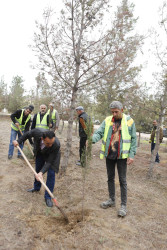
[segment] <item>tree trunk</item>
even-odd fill
[[[70,114],[68,122],[67,135],[67,141],[65,150],[63,159],[61,167],[61,174],[65,172],[67,168],[68,164],[68,162],[71,150],[72,140],[73,123],[74,113],[75,109],[76,97],[76,92],[74,89],[72,96],[71,103]]]

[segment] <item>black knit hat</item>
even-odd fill
[[[33,105],[29,105],[28,108],[31,112],[32,111],[34,110],[34,106]]]

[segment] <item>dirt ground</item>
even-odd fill
[[[138,149],[134,164],[128,167],[127,181],[128,183],[128,212],[126,218],[121,218],[117,217],[117,211],[120,206],[120,190],[117,174],[116,177],[116,207],[104,210],[99,207],[100,203],[108,199],[107,179],[105,165],[105,161],[99,160],[99,154],[101,142],[99,142],[93,146],[92,158],[89,169],[85,173],[82,168],[75,165],[75,163],[78,159],[78,137],[74,136],[72,147],[72,151],[66,175],[62,177],[56,176],[56,182],[54,194],[63,209],[66,213],[69,219],[68,225],[59,211],[56,207],[50,208],[46,207],[44,199],[44,189],[42,188],[39,193],[32,194],[27,192],[27,189],[33,187],[33,174],[24,160],[17,159],[16,149],[12,160],[7,160],[8,149],[10,134],[10,120],[0,118],[0,139],[1,143],[0,158],[1,162],[0,169],[0,249],[21,250],[25,249],[30,250],[57,249],[86,249],[96,250],[107,249],[167,249],[167,145],[161,145],[160,150],[161,162],[154,169],[154,178],[150,180],[146,179],[150,158],[150,144],[144,141]],[[62,135],[57,134],[62,146],[62,156],[64,150],[65,144],[64,140],[65,130]],[[85,197],[83,205],[83,181],[85,175]],[[30,161],[34,165],[33,160]]]

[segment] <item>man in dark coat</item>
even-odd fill
[[[26,190],[29,192],[37,192],[39,191],[41,187],[41,182],[40,184],[39,178],[43,179],[43,175],[46,171],[47,173],[47,179],[46,184],[50,190],[52,192],[53,192],[55,183],[55,171],[57,174],[59,170],[60,158],[60,143],[58,139],[55,135],[53,131],[50,131],[45,129],[39,128],[37,128],[27,132],[21,137],[17,140],[13,141],[13,143],[15,147],[28,139],[34,138],[34,154],[36,158],[36,172],[39,173],[35,176],[34,187],[31,189]],[[53,205],[51,198],[47,191],[45,191],[45,196],[44,194],[45,201],[47,206],[52,207]]]

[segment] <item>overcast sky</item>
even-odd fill
[[[49,6],[53,6],[56,12],[59,12],[62,7],[61,4],[62,0],[0,0],[0,29],[1,33],[0,46],[0,78],[4,77],[6,83],[10,84],[12,80],[13,76],[17,75],[22,76],[25,81],[24,85],[27,90],[31,87],[35,86],[35,78],[38,72],[33,70],[29,67],[35,60],[33,53],[29,47],[28,49],[28,45],[32,43],[33,34],[35,29],[35,20],[41,20],[43,11],[45,7]],[[153,27],[157,27],[158,19],[158,7],[162,4],[163,0],[133,0],[136,6],[135,9],[135,17],[139,16],[139,22],[138,20],[137,30],[141,33],[146,33],[149,28]],[[148,60],[148,66],[145,66],[145,70],[143,72],[143,80],[150,82],[152,81],[152,73],[155,69],[154,61],[153,61],[151,56],[147,52],[150,46],[149,42],[146,42],[146,46],[144,48],[144,54],[137,59],[143,63]],[[118,3],[118,0],[111,0],[111,4],[113,2]]]

